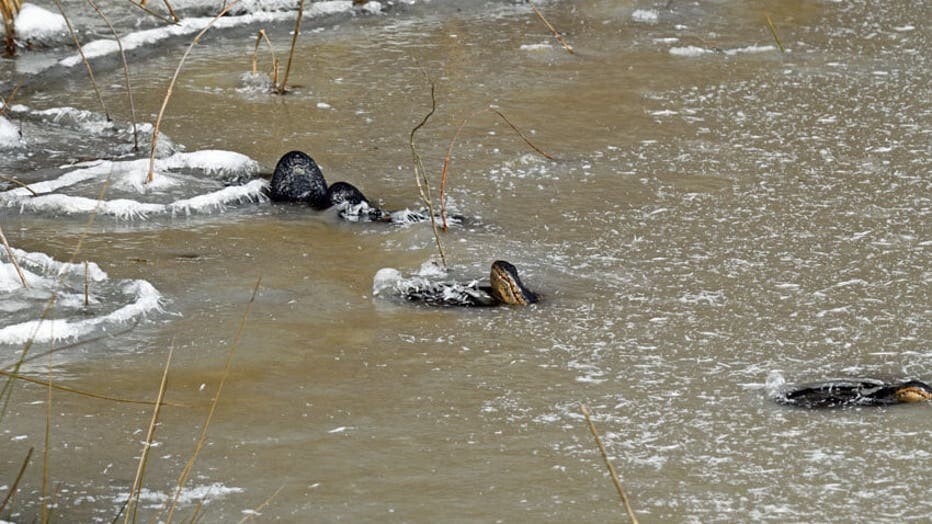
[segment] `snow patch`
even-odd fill
[[[19,128],[13,123],[4,117],[0,116],[0,149],[10,149],[20,147],[23,143]]]
[[[54,13],[31,3],[24,3],[19,13],[14,20],[16,36],[18,40],[33,42],[44,42],[58,39],[67,35],[67,26],[64,18],[60,14]]]

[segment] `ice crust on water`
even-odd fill
[[[202,500],[206,503],[212,500],[216,500],[232,494],[242,493],[246,490],[238,487],[229,487],[219,482],[195,486],[183,489],[178,498],[179,505],[188,505]],[[140,500],[144,502],[154,503],[153,507],[161,507],[163,503],[169,500],[172,494],[143,488],[138,495]],[[130,493],[124,492],[115,496],[113,500],[115,504],[121,505],[128,500]]]
[[[24,289],[6,250],[0,250],[0,311],[5,312],[0,319],[0,344],[20,345],[30,340],[42,342],[77,338],[160,311],[161,294],[150,284],[143,280],[111,281],[107,275],[97,264],[90,262],[87,267],[87,279],[92,282],[90,300],[93,310],[109,311],[95,316],[79,315],[76,310],[84,309],[83,292],[85,273],[85,264],[66,263],[54,260],[46,254],[13,248],[13,253],[23,272],[29,287]],[[56,318],[23,320],[37,315],[54,294],[58,296],[52,315],[63,312],[65,318]],[[123,302],[123,305],[108,307],[110,302]]]
[[[631,16],[632,20],[636,22],[652,24],[657,22],[659,17],[658,12],[654,10],[650,10],[638,9],[633,12]]]
[[[60,14],[49,11],[32,3],[24,3],[19,13],[14,20],[16,36],[18,40],[42,43],[62,39],[67,36],[67,26],[65,20]]]
[[[7,118],[0,116],[0,149],[11,149],[19,147],[23,145],[23,143],[19,128]]]
[[[769,52],[778,50],[772,45],[752,45],[750,46],[721,50],[693,46],[673,47],[669,49],[669,53],[674,56],[685,57],[696,57],[711,54],[716,54],[720,53],[730,56],[734,56],[740,54],[745,54]]]

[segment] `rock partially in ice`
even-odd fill
[[[11,149],[23,146],[23,142],[19,127],[4,117],[0,116],[0,149]]]
[[[16,36],[17,40],[30,43],[52,43],[63,40],[68,37],[68,30],[64,17],[57,13],[52,12],[31,3],[24,3],[19,13],[14,20]]]

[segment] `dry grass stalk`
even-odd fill
[[[25,458],[18,474],[16,478],[2,502],[0,502],[0,515],[6,507],[13,499],[15,494],[33,453],[34,449],[31,446]]]
[[[199,499],[196,505],[191,517],[188,522],[190,524],[195,524],[200,516],[200,512],[203,507],[205,499]]]
[[[134,151],[138,151],[139,146],[138,139],[138,134],[134,98],[129,76],[128,65],[122,43],[120,37],[111,23],[98,6],[93,0],[86,0],[90,5],[105,22],[113,35],[118,45],[124,72],[124,78],[128,96],[129,103],[131,111],[131,117],[133,129],[134,145]]]
[[[27,340],[13,369],[13,373],[18,373],[28,354],[38,333],[42,323],[47,318],[57,301],[59,291],[65,277],[64,272],[59,278],[53,291],[42,312],[36,325]],[[101,203],[109,188],[112,172],[110,173],[102,186],[96,204],[79,236],[68,263],[74,263],[95,220]],[[13,377],[8,377],[3,387],[0,391],[0,400],[2,400],[2,407],[0,407],[0,423],[4,417],[12,397]],[[51,355],[55,350],[47,352]]]
[[[445,187],[447,176],[448,168],[451,162],[451,158],[454,145],[460,133],[467,123],[474,117],[485,112],[491,112],[496,114],[510,126],[521,138],[528,146],[543,157],[553,161],[555,158],[542,150],[531,142],[504,114],[493,108],[489,107],[476,112],[465,119],[463,121],[457,129],[450,143],[445,157],[441,175],[441,181],[439,193],[441,217],[442,221],[442,228],[445,232],[447,228],[445,201]]]
[[[256,515],[261,515],[259,512],[271,502],[279,493],[286,485],[283,484],[270,496],[250,513],[249,513],[240,520],[238,524],[243,524],[248,521],[253,519]]]
[[[255,45],[252,64],[252,74],[257,75],[258,54],[261,43],[264,40],[267,44],[272,56],[272,74],[273,90],[278,91],[278,79],[280,64],[273,46],[264,29],[260,29],[257,35]]]
[[[416,132],[423,127],[434,113],[436,109],[435,86],[431,80],[431,100],[432,104],[430,112],[412,130],[409,137],[409,144],[412,154],[415,172],[415,177],[421,200],[427,206],[436,245],[438,249],[443,267],[446,269],[447,265],[443,246],[436,221],[433,205],[431,189],[427,175],[420,156],[417,151],[414,140]]]
[[[589,429],[595,440],[604,461],[609,470],[611,476],[616,489],[633,524],[639,524],[638,520],[632,508],[624,491],[616,471],[608,456],[597,431],[590,417],[590,413],[588,409],[585,405],[580,405],[580,411],[585,416]]]
[[[279,94],[285,94],[287,82],[291,68],[296,44],[298,37],[305,4],[305,0],[301,0],[299,6],[294,32],[285,73],[281,84],[279,88]]]
[[[154,127],[150,157],[149,169],[147,181],[151,183],[154,177],[154,172],[155,158],[160,126],[166,108],[176,82],[184,63],[194,46],[198,44],[202,36],[239,1],[234,0],[231,2],[227,3],[221,11],[197,34],[183,55],[173,75],[168,87]]]
[[[164,22],[171,25],[176,25],[177,22],[165,17],[162,15],[149,9],[145,6],[145,2],[137,3],[132,0],[127,0],[130,4],[140,9],[146,13]]]
[[[21,83],[18,83],[13,89],[6,99],[3,100],[3,105],[0,109],[0,116],[3,116],[9,106],[17,93],[21,86]],[[0,0],[1,3],[6,0]]]
[[[84,306],[87,307],[89,306],[89,265],[87,260],[85,258],[84,265],[85,272],[84,287]]]
[[[770,16],[766,14],[767,23],[771,33],[781,52],[781,53],[785,53],[784,47],[776,32],[775,28]]]
[[[0,240],[3,244],[11,261],[11,262],[20,278],[24,288],[29,288],[28,284],[22,271],[3,232],[2,227],[0,227]]]
[[[61,4],[60,0],[53,0],[65,21],[70,34],[77,48],[88,73],[89,77],[103,111],[106,117],[107,121],[111,120],[109,113],[103,100],[102,95],[94,77],[93,71],[88,61],[74,29]]]
[[[163,2],[167,9],[170,15],[174,21],[176,23],[180,21],[180,19],[175,12],[173,8],[169,2],[169,0],[163,0]]]
[[[140,400],[109,396],[60,385],[47,382],[24,375],[3,370],[0,370],[0,375],[14,379],[52,388],[56,390],[96,399],[122,403],[145,405],[156,405],[156,402],[147,400]],[[190,407],[184,404],[175,403],[164,401],[160,405],[182,408]]]
[[[22,187],[28,191],[34,196],[38,196],[39,195],[26,184],[16,179],[7,177],[0,175],[0,180],[12,183],[18,185]]]
[[[558,41],[569,54],[574,54],[573,48],[566,41],[558,31],[550,23],[536,7],[531,0],[527,0],[527,2],[538,17],[549,29]]]
[[[148,458],[149,452],[151,448],[157,422],[165,392],[167,379],[174,348],[174,341],[170,347],[163,373],[155,406],[153,412],[134,481],[131,490],[129,498],[129,504],[132,508],[132,519],[135,523],[138,506],[138,498],[142,488],[142,483]],[[125,515],[124,524],[128,524],[130,520],[130,512],[127,508]],[[136,502],[134,506],[133,502],[134,498]]]
[[[5,49],[8,56],[14,56],[16,48],[15,41],[15,25],[14,21],[21,8],[22,4],[21,0],[0,0],[0,16],[3,20],[5,33]]]
[[[49,521],[49,506],[47,493],[48,475],[51,423],[52,413],[53,369],[54,371],[52,354],[50,352],[47,366],[48,376],[47,396],[46,401],[47,407],[46,414],[43,453],[42,482],[42,523],[47,524]]]
[[[244,312],[235,337],[228,353],[223,372],[214,397],[211,404],[193,453],[178,479],[165,522],[170,523],[183,488],[189,477],[194,464],[201,450],[206,442],[207,432],[222,393],[223,387],[230,373],[233,356],[239,345],[245,325],[258,292],[261,281],[261,274],[257,280],[250,299]],[[164,511],[164,507],[155,520],[159,520]]]

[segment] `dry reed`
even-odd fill
[[[3,105],[0,109],[0,116],[3,116],[17,93],[21,86],[21,83],[18,83],[13,89],[6,99],[3,100]],[[6,0],[0,0],[1,3]]]
[[[423,203],[427,206],[436,245],[438,249],[443,267],[447,268],[445,253],[436,220],[433,206],[431,188],[428,178],[420,156],[417,151],[414,140],[416,132],[424,126],[436,110],[435,85],[429,78],[431,88],[430,92],[431,96],[431,109],[420,122],[412,130],[409,137],[409,146],[411,150],[414,165],[415,177],[420,197]]]
[[[111,118],[105,104],[100,90],[96,82],[93,71],[89,62],[78,39],[77,35],[60,1],[61,0],[53,0],[61,14],[65,22],[71,36],[77,48],[85,66],[94,89],[107,121],[111,121]]]
[[[249,513],[244,516],[237,524],[243,524],[248,521],[252,519],[257,515],[261,515],[259,512],[271,502],[279,493],[285,486],[285,484],[283,484],[271,495],[263,502]]]
[[[619,479],[616,471],[608,456],[597,431],[590,417],[590,413],[588,409],[585,405],[580,405],[580,411],[585,416],[589,429],[595,440],[601,455],[609,471],[616,489],[631,520],[632,524],[639,524],[636,516],[631,506]]]
[[[136,7],[148,14],[170,25],[177,25],[177,21],[174,21],[156,12],[149,9],[142,3],[137,3],[132,0],[126,0],[131,4]]]
[[[12,183],[21,187],[25,189],[30,192],[34,196],[40,196],[26,184],[16,179],[7,177],[0,175],[0,180]]]
[[[49,461],[50,439],[51,435],[52,413],[53,370],[53,356],[50,352],[47,367],[48,384],[47,388],[45,429],[43,447],[42,484],[42,523],[47,524],[49,521],[49,506],[47,492]]]
[[[34,451],[34,447],[30,447],[16,478],[2,502],[0,502],[0,516],[9,503],[13,500],[19,484],[29,463],[29,462]]]
[[[21,9],[22,5],[22,0],[0,0],[0,17],[2,17],[5,31],[5,47],[6,53],[10,56],[14,56],[16,48],[15,27],[15,18]]]
[[[452,138],[445,157],[441,175],[441,180],[439,192],[441,220],[442,220],[442,228],[445,232],[447,228],[445,201],[445,187],[447,178],[448,168],[451,162],[452,153],[454,145],[461,131],[470,120],[481,113],[488,112],[494,113],[510,126],[528,146],[543,157],[553,161],[555,158],[542,150],[531,142],[504,114],[493,108],[489,107],[478,111],[463,120]]]
[[[770,16],[766,15],[767,24],[770,31],[781,52],[781,53],[785,53],[785,49],[776,31],[773,23]]]
[[[175,12],[169,1],[170,0],[163,0],[163,2],[167,9],[170,15],[174,21],[176,23],[180,21],[180,19]]]
[[[0,370],[0,376],[4,376],[9,378],[48,387],[51,387],[59,391],[65,392],[96,399],[122,403],[146,405],[156,405],[155,401],[130,399],[105,395],[60,385],[54,384],[17,373]],[[184,404],[175,403],[164,401],[160,405],[182,408],[190,407]],[[53,352],[49,352],[42,356],[46,356]]]
[[[132,519],[135,523],[138,506],[138,498],[142,488],[142,483],[148,458],[149,452],[151,448],[157,422],[164,395],[169,370],[174,348],[174,342],[172,342],[166,362],[153,412],[134,481],[130,492],[129,501],[129,505],[125,513],[124,524],[129,524],[130,514],[129,508],[132,507]],[[133,505],[134,497],[137,503]]]
[[[305,0],[301,0],[299,6],[297,17],[290,50],[289,57],[283,79],[279,89],[279,94],[285,94],[287,82],[291,68],[296,44],[298,37],[305,4]]]
[[[4,246],[11,261],[23,285],[23,287],[28,289],[29,287],[24,275],[8,242],[3,232],[2,227],[0,227],[0,240]]]
[[[575,54],[573,49],[562,36],[537,8],[531,0],[527,0],[527,2],[538,17],[549,29],[558,41],[569,54]]]
[[[194,46],[198,44],[202,36],[223,16],[239,1],[233,0],[225,5],[221,11],[197,34],[184,53],[173,75],[168,87],[154,126],[150,159],[147,181],[151,183],[154,177],[155,158],[160,126],[166,108],[176,82],[184,63]]]
[[[219,401],[225,383],[230,374],[232,361],[235,352],[239,345],[246,322],[256,298],[261,281],[261,274],[257,279],[252,294],[241,319],[236,335],[228,353],[223,372],[220,379],[215,396],[212,400],[211,404],[193,453],[178,479],[165,522],[171,522],[176,507],[183,488],[189,477],[194,464],[206,441],[207,432]],[[166,509],[165,508],[156,516],[155,520],[159,520]]]
[[[256,38],[252,63],[252,74],[257,76],[258,72],[257,66],[258,64],[258,56],[259,48],[263,40],[267,43],[269,49],[272,57],[272,83],[273,91],[278,91],[278,79],[280,64],[276,54],[275,49],[267,35],[264,29],[260,29]]]
[[[133,130],[134,146],[134,151],[138,151],[139,147],[136,115],[134,99],[132,87],[130,82],[128,65],[121,39],[108,18],[93,0],[86,0],[91,6],[104,21],[117,42],[122,62],[124,73],[124,78],[128,96],[128,99],[131,111],[131,117]]]

